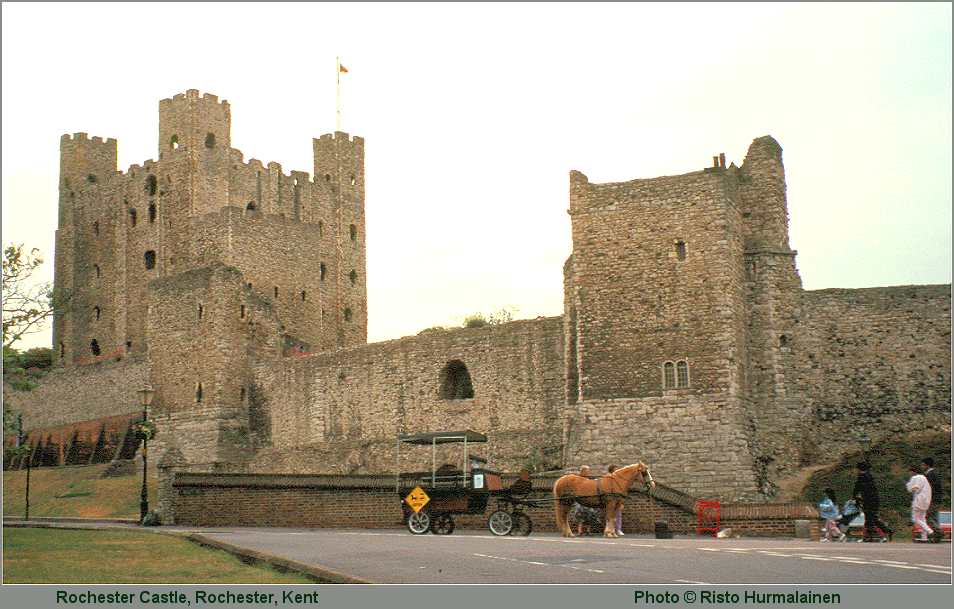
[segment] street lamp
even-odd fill
[[[140,432],[143,442],[142,454],[143,458],[143,474],[141,491],[140,512],[140,524],[144,521],[149,510],[148,506],[147,487],[147,444],[150,434],[150,429],[147,423],[147,411],[155,393],[151,386],[147,385],[137,391],[143,410],[142,417],[142,421],[140,425]]]
[[[862,447],[864,460],[865,464],[869,462],[869,451],[872,441],[868,434],[863,431],[859,437],[859,441]]]

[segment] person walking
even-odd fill
[[[864,541],[876,541],[885,542],[890,540],[893,535],[893,531],[879,519],[878,514],[880,507],[880,499],[874,479],[870,472],[870,465],[866,462],[857,463],[858,475],[852,492],[853,496],[861,502],[861,509],[865,518],[865,528]]]
[[[943,535],[940,526],[938,515],[939,506],[943,499],[943,489],[941,479],[937,471],[934,467],[935,463],[933,457],[927,457],[922,459],[920,467],[922,472],[930,484],[931,490],[931,501],[926,516],[926,521],[934,531],[934,535],[931,540],[936,543],[942,541]]]
[[[838,541],[844,541],[846,535],[839,529],[838,522],[841,517],[838,507],[837,498],[833,489],[827,487],[824,491],[825,496],[818,505],[820,516],[826,521],[823,528],[825,535],[820,541],[825,542],[829,542],[833,540],[833,535],[837,537]]]
[[[912,516],[912,520],[916,526],[920,529],[920,535],[917,541],[927,542],[934,534],[934,529],[929,526],[926,520],[926,514],[932,502],[932,490],[929,482],[925,475],[921,474],[919,466],[912,466],[911,471],[912,475],[906,485],[907,490],[912,493],[912,502],[911,506]]]

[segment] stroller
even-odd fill
[[[576,502],[568,513],[568,522],[572,530],[579,536],[602,536],[605,524],[605,520],[602,513],[599,509],[586,507]]]

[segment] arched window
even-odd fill
[[[155,204],[150,204],[148,207],[148,215],[150,223],[154,223],[156,219],[157,215],[157,208]]]
[[[135,209],[131,208],[128,211],[128,213],[131,227],[135,227],[137,222],[137,213]]]
[[[345,308],[344,311],[344,317],[345,321],[350,322],[352,319],[352,312],[350,308]]]
[[[357,279],[357,274],[356,270],[352,270],[349,275],[349,278],[352,286],[356,285]]]
[[[356,242],[357,238],[357,229],[356,225],[352,224],[351,224],[349,228],[350,237],[351,241]]]
[[[179,145],[178,136],[174,134],[171,138],[170,141],[170,149],[175,150],[179,149]]]
[[[205,139],[205,147],[210,149],[215,147],[215,135],[209,131]]]
[[[157,189],[157,180],[155,175],[149,175],[146,180],[145,189],[149,196],[155,196]]]
[[[440,398],[447,400],[472,399],[474,396],[474,392],[471,377],[465,364],[460,360],[452,360],[442,369],[440,377]]]
[[[789,347],[789,340],[787,336],[785,335],[781,335],[779,339],[779,345],[781,348],[785,348]]]
[[[146,270],[150,270],[155,267],[156,259],[156,254],[154,250],[149,250],[144,253],[144,262]]]
[[[677,381],[677,388],[685,388],[689,387],[689,371],[687,361],[679,361],[676,363]]]
[[[664,389],[671,389],[676,387],[675,366],[674,362],[665,362],[663,370]]]
[[[97,340],[93,339],[90,344],[90,349],[93,356],[99,356],[101,352],[100,347]]]

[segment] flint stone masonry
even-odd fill
[[[230,105],[193,89],[160,102],[158,158],[117,172],[115,142],[79,133],[62,137],[55,285],[73,294],[73,308],[54,322],[55,370],[32,392],[5,392],[30,432],[87,439],[103,420],[136,412],[136,390],[147,381],[157,389],[151,412],[159,429],[154,443],[164,521],[174,521],[178,509],[211,514],[198,498],[180,502],[172,480],[180,474],[377,474],[394,470],[396,434],[472,428],[491,440],[472,449],[505,472],[647,461],[662,481],[699,496],[751,501],[773,498],[778,480],[797,469],[857,448],[852,438],[864,431],[876,442],[915,429],[950,429],[950,285],[805,292],[789,242],[785,175],[780,144],[767,135],[754,140],[742,161],[672,176],[598,185],[576,170],[568,176],[573,249],[564,266],[564,315],[475,329],[429,330],[412,337],[368,345],[364,139],[339,132],[313,139],[313,174],[249,158],[230,146]],[[465,367],[474,390],[473,398],[443,400],[441,388],[450,370],[462,375]],[[399,466],[406,471],[431,469],[429,449],[402,450]],[[461,465],[460,447],[440,449],[436,464]],[[216,496],[220,506],[240,504],[235,494]],[[256,490],[263,504],[279,490]],[[666,386],[667,362],[678,387]]]

